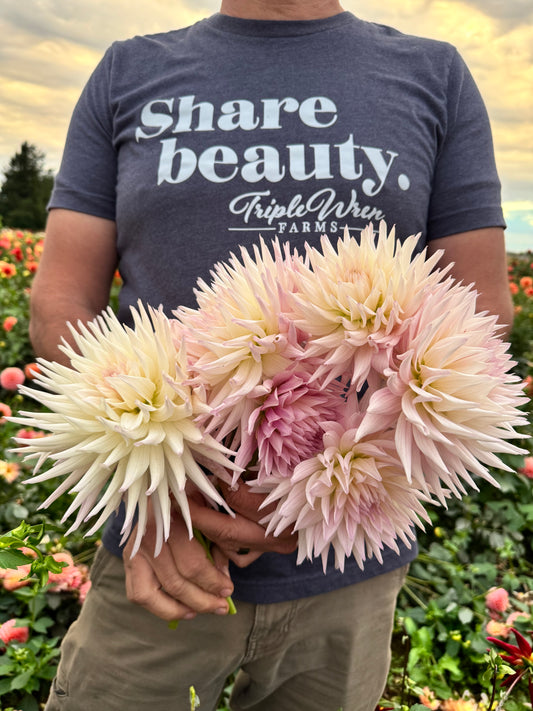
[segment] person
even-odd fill
[[[248,246],[276,235],[300,249],[305,242],[318,246],[321,233],[334,238],[347,225],[353,235],[370,223],[385,220],[401,239],[420,231],[419,249],[445,250],[442,263],[453,262],[452,276],[477,287],[479,309],[497,314],[504,325],[511,323],[500,193],[487,114],[472,77],[457,51],[447,43],[415,37],[358,18],[334,0],[222,0],[219,12],[187,28],[113,43],[86,84],[71,121],[62,162],[51,199],[44,252],[32,291],[31,338],[38,355],[60,360],[57,344],[67,335],[66,322],[92,320],[108,303],[111,282],[117,266],[123,279],[118,316],[127,324],[132,303],[163,304],[169,314],[179,305],[194,306],[194,284],[240,245]],[[321,560],[296,565],[295,535],[265,536],[257,509],[260,497],[241,488],[225,492],[235,519],[191,500],[192,522],[213,544],[213,564],[175,511],[170,538],[154,558],[154,530],[150,523],[140,551],[132,559],[130,543],[120,547],[120,512],[106,528],[92,570],[92,588],[78,618],[63,641],[61,660],[46,711],[120,711],[188,709],[190,686],[194,686],[204,711],[215,708],[227,677],[238,669],[230,706],[237,711],[374,711],[387,681],[395,601],[417,547],[385,550],[382,564],[371,558],[362,571],[351,558],[342,574],[331,563],[324,575]],[[226,597],[233,594],[238,612],[230,617]],[[177,630],[169,628],[170,620],[181,620]]]

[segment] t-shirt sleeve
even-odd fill
[[[56,177],[48,208],[65,208],[112,220],[115,219],[116,185],[117,175],[117,155],[113,140],[112,107],[110,103],[110,81],[113,53],[111,47],[97,66],[83,90],[74,110],[69,127],[59,173]]]
[[[459,54],[455,51],[450,66],[447,99],[447,122],[438,153],[433,179],[433,187],[428,216],[428,239],[435,239],[470,230],[499,226],[506,227],[501,206],[501,187],[496,168],[491,130],[488,115],[482,98],[470,72]]]

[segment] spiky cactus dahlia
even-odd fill
[[[422,526],[421,518],[429,519],[420,501],[425,496],[409,484],[395,450],[392,431],[371,439],[358,441],[357,428],[360,418],[358,414],[341,423],[331,422],[324,424],[323,449],[318,455],[298,463],[291,478],[280,480],[264,502],[265,507],[277,502],[276,510],[264,518],[268,532],[277,535],[289,526],[298,533],[298,562],[321,556],[325,570],[330,547],[334,548],[336,566],[343,571],[345,558],[353,554],[361,569],[366,558],[374,556],[381,561],[384,545],[398,550],[396,540],[400,538],[409,546],[414,537],[412,529],[413,523]]]
[[[161,311],[139,305],[138,311],[132,308],[134,328],[122,326],[110,309],[89,324],[71,328],[77,350],[69,345],[60,347],[70,360],[70,366],[39,359],[40,371],[34,381],[45,390],[22,387],[21,392],[49,408],[50,412],[37,413],[23,412],[13,421],[50,432],[47,436],[34,440],[17,439],[26,460],[37,460],[32,483],[67,476],[42,506],[47,506],[69,489],[76,495],[64,518],[78,511],[72,530],[99,514],[91,530],[97,530],[125,499],[126,515],[123,531],[125,539],[130,533],[136,511],[139,522],[135,550],[139,544],[145,529],[148,503],[152,503],[157,527],[157,553],[169,532],[172,493],[192,533],[185,486],[189,479],[210,499],[225,507],[224,501],[194,459],[199,456],[234,470],[235,466],[228,458],[229,451],[200,429],[194,420],[208,408],[186,382],[185,357],[173,337],[171,321]],[[50,470],[37,474],[47,457],[54,462]]]
[[[373,370],[382,373],[389,363],[391,351],[412,316],[421,308],[426,294],[442,277],[442,272],[432,271],[441,255],[441,251],[426,259],[425,253],[415,255],[419,235],[410,236],[402,244],[395,239],[394,228],[388,235],[386,225],[382,222],[376,239],[372,225],[363,230],[359,242],[351,237],[347,228],[335,247],[325,235],[321,241],[322,252],[312,247],[306,250],[310,265],[307,269],[298,264],[297,290],[292,299],[296,324],[310,334],[307,350],[309,356],[321,356],[323,361],[315,376],[330,381],[338,377],[349,377],[359,390]]]

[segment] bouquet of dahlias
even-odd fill
[[[49,408],[47,414],[20,413],[16,421],[51,433],[22,447],[27,459],[37,460],[32,482],[66,476],[44,507],[68,490],[76,494],[64,517],[78,510],[72,529],[96,516],[93,532],[126,500],[125,538],[138,512],[137,547],[145,530],[148,501],[153,505],[159,535],[156,554],[168,536],[173,495],[192,534],[185,485],[197,487],[211,503],[228,508],[216,487],[216,478],[266,494],[265,531],[277,535],[288,527],[298,533],[298,561],[321,556],[325,567],[329,549],[334,548],[336,566],[343,570],[345,558],[353,554],[361,568],[368,557],[380,557],[385,546],[397,549],[398,538],[410,546],[414,524],[423,527],[427,504],[445,504],[449,496],[462,496],[478,476],[498,486],[487,467],[507,468],[496,453],[524,453],[508,440],[521,437],[514,428],[526,424],[518,408],[526,401],[494,316],[476,312],[476,291],[455,281],[436,266],[441,254],[416,253],[418,235],[399,243],[383,222],[376,237],[370,224],[356,241],[347,230],[336,246],[324,235],[320,250],[306,245],[303,256],[274,240],[271,249],[264,243],[214,266],[210,283],[198,281],[196,309],[178,307],[171,319],[152,307],[133,309],[134,327],[122,326],[110,310],[85,326],[71,327],[77,347],[60,346],[70,359],[70,368],[39,359],[38,389],[21,386],[20,391]],[[48,458],[54,462],[48,472],[37,473]]]

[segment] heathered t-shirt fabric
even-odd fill
[[[239,247],[278,237],[301,250],[305,242],[318,246],[320,235],[339,236],[346,225],[355,236],[370,222],[386,221],[400,239],[420,232],[419,250],[430,240],[488,226],[504,226],[489,123],[483,103],[465,63],[450,44],[409,36],[344,12],[325,19],[309,21],[251,21],[218,14],[184,29],[117,42],[110,47],[84,89],[72,118],[63,159],[49,207],[67,208],[116,221],[120,272],[123,280],[119,317],[129,323],[129,307],[139,300],[156,306],[162,303],[168,314],[179,305],[195,306],[194,288],[198,278],[209,279],[210,268]],[[331,563],[324,575],[321,560],[296,565],[296,555],[265,554],[248,568],[231,567],[236,599],[254,602],[275,602],[321,593],[387,572],[414,559],[417,550],[399,543],[399,553],[386,547],[382,564],[372,558],[362,572],[351,558],[342,574]],[[105,528],[104,545],[120,556],[120,515]]]

